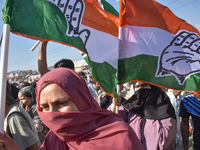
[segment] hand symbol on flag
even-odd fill
[[[66,19],[68,24],[68,28],[66,34],[69,36],[80,36],[80,37],[85,45],[86,45],[88,39],[90,35],[90,31],[88,29],[84,29],[80,31],[79,30],[81,23],[83,15],[84,9],[85,9],[84,2],[81,0],[53,0],[63,13]]]
[[[180,85],[183,85],[186,79],[187,78],[191,75],[200,72],[200,40],[199,36],[194,33],[186,31],[180,31],[170,44],[162,53],[160,58],[159,65],[157,73],[157,77],[162,76],[160,77],[165,76],[174,75],[178,81]]]

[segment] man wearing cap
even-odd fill
[[[23,108],[19,107],[17,102],[11,95],[11,85],[7,82],[6,100],[5,111],[4,128],[5,132],[13,138],[21,150],[35,150],[39,149],[40,144],[37,132],[35,129],[31,118],[27,111],[26,112]]]

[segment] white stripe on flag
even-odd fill
[[[102,63],[106,61],[107,62],[115,68],[117,69],[118,65],[118,45],[119,41],[118,37],[116,37],[110,34],[96,30],[87,26],[82,25],[81,27],[84,29],[86,29],[90,30],[91,34],[88,41],[86,45],[86,48],[88,52],[89,57],[90,55],[90,60],[98,63]]]
[[[157,28],[149,27],[145,27],[131,26],[127,25],[127,26],[120,27],[119,31],[120,35],[121,45],[121,52],[120,59],[128,58],[143,54],[155,56],[157,56],[159,57],[164,49],[170,44],[174,37],[175,36],[171,33],[161,29]]]

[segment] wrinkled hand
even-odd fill
[[[157,76],[166,76],[171,75],[171,74],[175,76],[181,85],[185,83],[186,78],[192,74],[199,72],[200,72],[199,66],[200,64],[200,38],[196,34],[187,32],[186,31],[182,31],[175,37],[171,43],[162,53],[159,64],[159,69],[157,73]]]
[[[90,31],[86,29],[84,29],[80,31],[80,26],[82,19],[82,18],[84,11],[85,8],[83,0],[54,0],[56,4],[60,9],[63,13],[68,23],[68,28],[66,34],[70,36],[76,34],[80,36],[84,44],[86,45],[88,39],[90,35]]]
[[[4,134],[2,133],[0,133],[0,150],[21,150],[19,148],[13,139],[8,135],[4,132]]]

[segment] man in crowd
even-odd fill
[[[173,107],[174,107],[175,113],[176,114],[177,126],[176,142],[176,149],[178,150],[180,146],[181,142],[181,138],[180,123],[180,119],[179,115],[180,105],[182,99],[181,90],[172,90],[167,93],[167,94],[169,97]]]
[[[180,110],[179,115],[181,118],[181,130],[183,145],[184,150],[188,150],[189,130],[189,119],[191,116],[194,128],[193,133],[193,149],[196,150],[200,150],[200,100],[193,95],[194,94],[189,93],[185,95],[181,102],[180,106]]]

